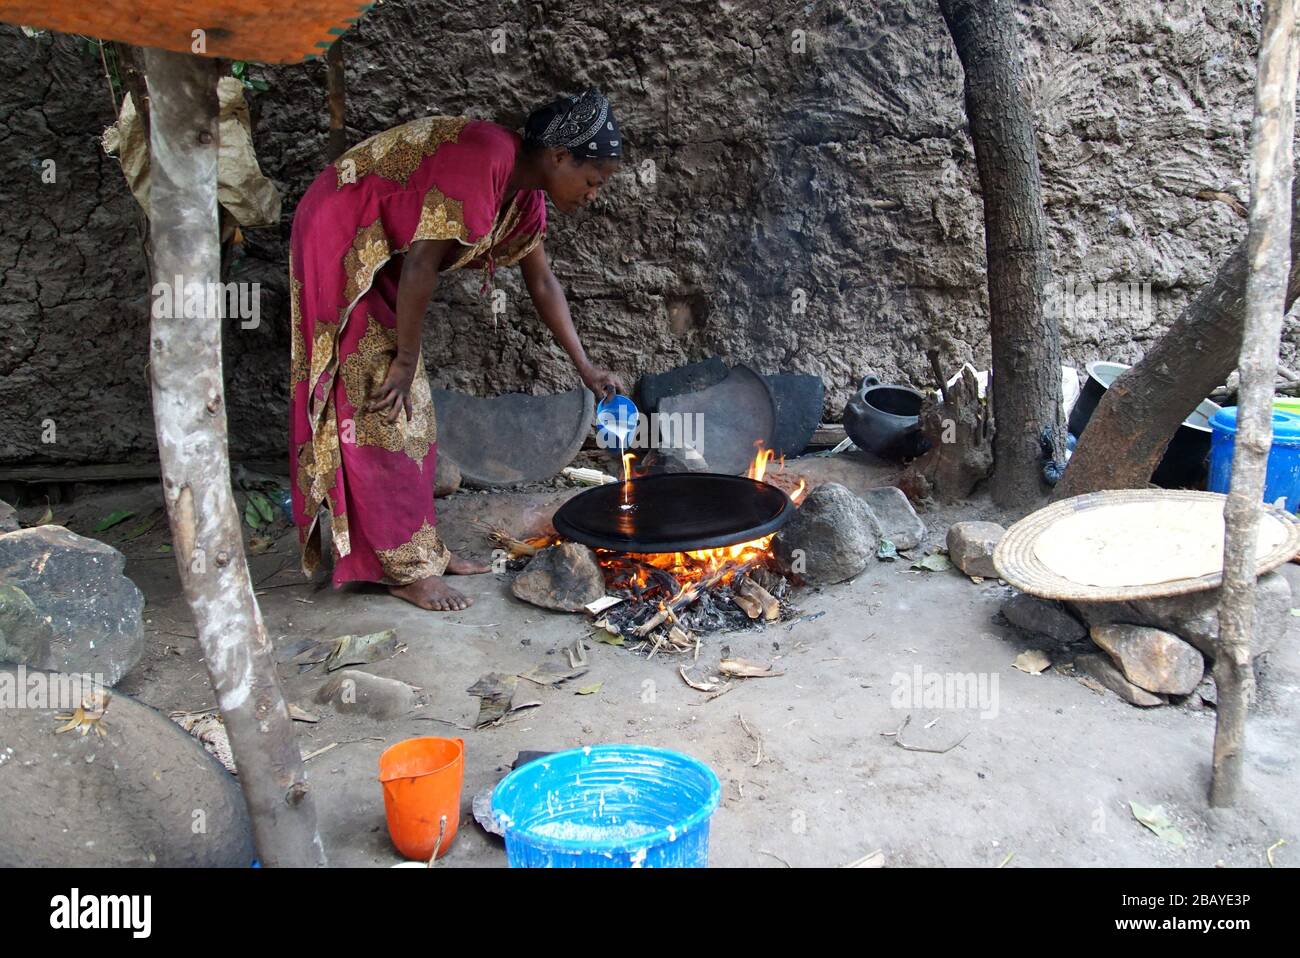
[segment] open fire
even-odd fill
[[[683,552],[631,553],[597,550],[597,556],[605,578],[608,596],[623,600],[599,613],[598,625],[616,634],[652,643],[652,652],[662,647],[683,651],[698,647],[695,633],[754,627],[759,622],[777,620],[790,610],[785,600],[790,584],[781,574],[770,548],[772,534],[757,539],[718,548]],[[747,473],[748,478],[784,487],[767,476],[774,452],[758,445],[758,451]],[[625,487],[635,475],[629,457],[623,457]],[[802,479],[788,495],[797,503],[807,489]],[[777,468],[785,468],[783,458]]]

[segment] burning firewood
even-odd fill
[[[763,612],[762,603],[756,598],[746,594],[737,586],[731,597],[732,602],[742,609],[750,619],[758,619]]]
[[[751,603],[757,605],[765,621],[774,621],[778,619],[780,614],[780,603],[769,592],[748,576],[744,576],[737,581],[735,585],[736,598],[742,597]],[[757,613],[750,613],[747,607],[746,612],[753,618],[757,618]]]
[[[554,543],[555,539],[551,537],[535,537],[525,540],[516,539],[504,528],[477,521],[477,525],[486,530],[486,536],[490,541],[504,549],[511,558],[531,557],[543,549]]]
[[[673,625],[670,629],[668,635],[669,639],[675,646],[685,649],[693,647],[695,643],[693,636],[687,631],[683,629],[678,625]]]

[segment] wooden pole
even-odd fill
[[[325,857],[293,727],[276,676],[272,652],[251,586],[230,479],[222,371],[220,297],[211,295],[220,274],[217,186],[218,116],[218,61],[149,48],[144,52],[150,103],[152,260],[155,279],[150,342],[152,395],[165,498],[180,577],[232,749],[252,822],[259,858],[264,866],[323,866]]]
[[[1009,0],[940,0],[939,6],[963,66],[966,113],[977,163],[983,199],[992,349],[992,403],[994,418],[992,496],[999,505],[1016,508],[1032,505],[1047,491],[1042,476],[1044,434],[1056,461],[1064,460],[1065,426],[1061,401],[1061,346],[1058,320],[1045,309],[1044,294],[1050,267],[1039,163],[1024,73],[1015,9]]]
[[[1246,282],[1245,325],[1239,363],[1241,383],[1231,485],[1225,509],[1224,573],[1219,618],[1219,640],[1214,671],[1218,697],[1210,803],[1217,808],[1235,803],[1241,788],[1247,710],[1255,689],[1251,652],[1255,610],[1256,550],[1267,463],[1272,440],[1272,403],[1290,263],[1292,159],[1297,67],[1296,0],[1271,0],[1266,4],[1258,62],[1252,137],[1251,194],[1247,248],[1249,271]]]
[[[338,37],[329,47],[326,54],[328,102],[329,106],[329,119],[328,162],[333,163],[347,148],[345,121],[346,93],[342,37]]]

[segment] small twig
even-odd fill
[[[756,756],[751,766],[758,767],[762,760],[762,742],[761,737],[750,728],[741,714],[737,712],[737,717],[743,729],[756,743]]]
[[[447,821],[447,815],[441,815],[439,822],[439,833],[434,848],[427,865],[428,868],[433,868],[437,859],[440,848],[445,836]]]
[[[789,862],[772,852],[764,849],[758,849],[759,853],[772,857],[781,862],[785,867],[790,868],[792,867]]]
[[[294,563],[294,559],[289,559],[281,564],[276,570],[258,580],[254,584],[254,588],[258,588],[264,583],[274,578],[287,569],[291,567]]]
[[[413,720],[422,721],[430,721],[451,726],[466,731],[474,731],[473,727],[464,725],[455,721],[431,716],[416,716]]]
[[[104,41],[98,39],[99,52],[106,79],[108,83],[110,98],[113,105],[113,113],[115,122],[120,114],[120,110],[117,99],[116,93],[113,87],[112,77],[106,59],[104,51]]]
[[[1285,839],[1280,839],[1267,849],[1266,856],[1268,863],[1270,867],[1275,867],[1273,855],[1274,851],[1282,846],[1288,844]]]
[[[708,703],[726,694],[737,686],[733,683],[730,683],[722,688],[708,695],[704,700],[697,702],[686,703],[690,706],[700,706]]]
[[[303,762],[308,761],[335,748],[342,743],[335,742],[314,751],[302,757]]]
[[[894,733],[881,733],[885,735],[892,735],[894,739],[894,744],[906,750],[911,751],[938,754],[944,754],[961,744],[970,733],[969,731],[947,747],[939,749],[910,744],[903,741],[901,736],[903,731],[910,722],[911,717],[910,712]]]
[[[365,741],[385,741],[384,737],[376,736],[365,736],[356,739],[337,741],[312,752],[307,755],[303,756],[302,761],[305,762],[326,752],[327,752],[340,745],[353,744]]]

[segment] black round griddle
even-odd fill
[[[795,512],[795,506],[781,488],[744,477],[709,473],[674,473],[644,477],[594,487],[568,500],[555,513],[553,523],[559,535],[595,548],[638,553],[678,552],[717,548],[760,538],[778,530]],[[623,509],[625,495],[631,509]]]

